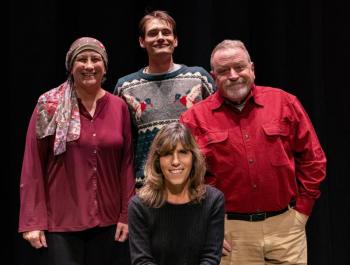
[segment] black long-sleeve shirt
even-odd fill
[[[153,264],[162,265],[201,265],[208,264],[212,265],[220,263],[224,233],[224,196],[220,191],[210,186],[207,186],[206,195],[204,199],[199,203],[172,204],[168,203],[159,208],[152,208],[145,205],[138,196],[133,197],[129,205],[129,236],[132,265],[138,265],[145,264],[149,265]]]

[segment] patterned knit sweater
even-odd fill
[[[133,121],[133,125],[135,152],[135,166],[136,186],[139,187],[143,184],[144,175],[143,171],[149,148],[156,134],[162,126],[178,120],[180,115],[194,104],[199,101],[207,97],[214,92],[214,83],[209,73],[201,67],[189,67],[182,64],[179,69],[175,71],[163,74],[149,74],[143,73],[144,67],[137,72],[128,75],[119,79],[115,88],[114,94],[122,97],[128,105]]]

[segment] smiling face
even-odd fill
[[[178,43],[175,35],[171,26],[167,21],[155,18],[148,20],[145,24],[145,33],[144,37],[139,37],[139,42],[141,47],[146,49],[147,52],[150,57],[162,55],[172,55]]]
[[[77,55],[74,61],[73,66],[71,72],[74,79],[74,84],[79,87],[100,87],[104,76],[106,73],[104,62],[102,56],[98,53],[94,51],[90,50],[85,50]]]
[[[178,142],[174,150],[166,152],[165,154],[161,155],[159,159],[160,165],[161,170],[164,176],[165,183],[166,189],[184,189],[188,187],[190,173],[192,168],[193,160],[193,156],[191,150],[186,150],[180,142]]]
[[[222,96],[235,104],[239,104],[246,99],[249,94],[255,78],[254,67],[253,63],[249,59],[247,53],[243,49],[236,47],[238,48],[231,48],[221,49],[217,50],[213,56],[212,61],[212,74],[215,80],[217,86]]]

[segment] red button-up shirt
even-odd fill
[[[226,201],[226,212],[250,213],[284,209],[292,199],[296,200],[296,210],[309,216],[315,201],[320,195],[319,186],[321,181],[325,178],[326,168],[326,159],[309,117],[296,97],[279,89],[267,87],[255,86],[252,89],[252,95],[242,110],[240,111],[226,103],[221,96],[219,91],[205,100],[196,104],[181,116],[180,121],[190,128],[206,158],[208,169],[206,181],[224,192]]]
[[[38,140],[35,132],[36,118],[36,108],[33,113],[28,129],[20,185],[21,201],[19,225],[19,231],[43,230],[56,231],[80,231],[96,226],[107,226],[120,222],[127,223],[127,209],[128,201],[134,193],[133,154],[130,126],[129,111],[123,100],[107,92],[105,96],[98,100],[94,116],[93,118],[79,101],[81,128],[80,139],[68,143],[66,152],[57,156],[53,156],[53,136]]]

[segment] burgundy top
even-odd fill
[[[112,225],[118,222],[127,223],[127,205],[134,192],[133,156],[129,112],[127,106],[123,100],[107,92],[104,96],[98,100],[95,113],[93,118],[79,101],[79,105],[81,124],[81,134],[78,140],[67,143],[67,151],[60,155],[54,156],[53,151],[53,136],[46,137],[41,140],[37,139],[35,130],[37,110],[34,110],[28,129],[20,185],[21,202],[19,224],[19,231],[45,230],[54,231],[79,231],[98,226],[105,226]]]
[[[225,103],[219,92],[198,103],[182,115],[180,119],[186,126],[190,128],[206,158],[208,169],[207,181],[224,192],[227,212],[251,213],[284,209],[292,199],[296,199],[296,205],[295,209],[307,215],[311,213],[315,200],[320,194],[319,186],[326,173],[326,158],[317,137],[309,117],[296,97],[282,90],[268,87],[254,86],[252,90],[252,95],[241,112]]]

